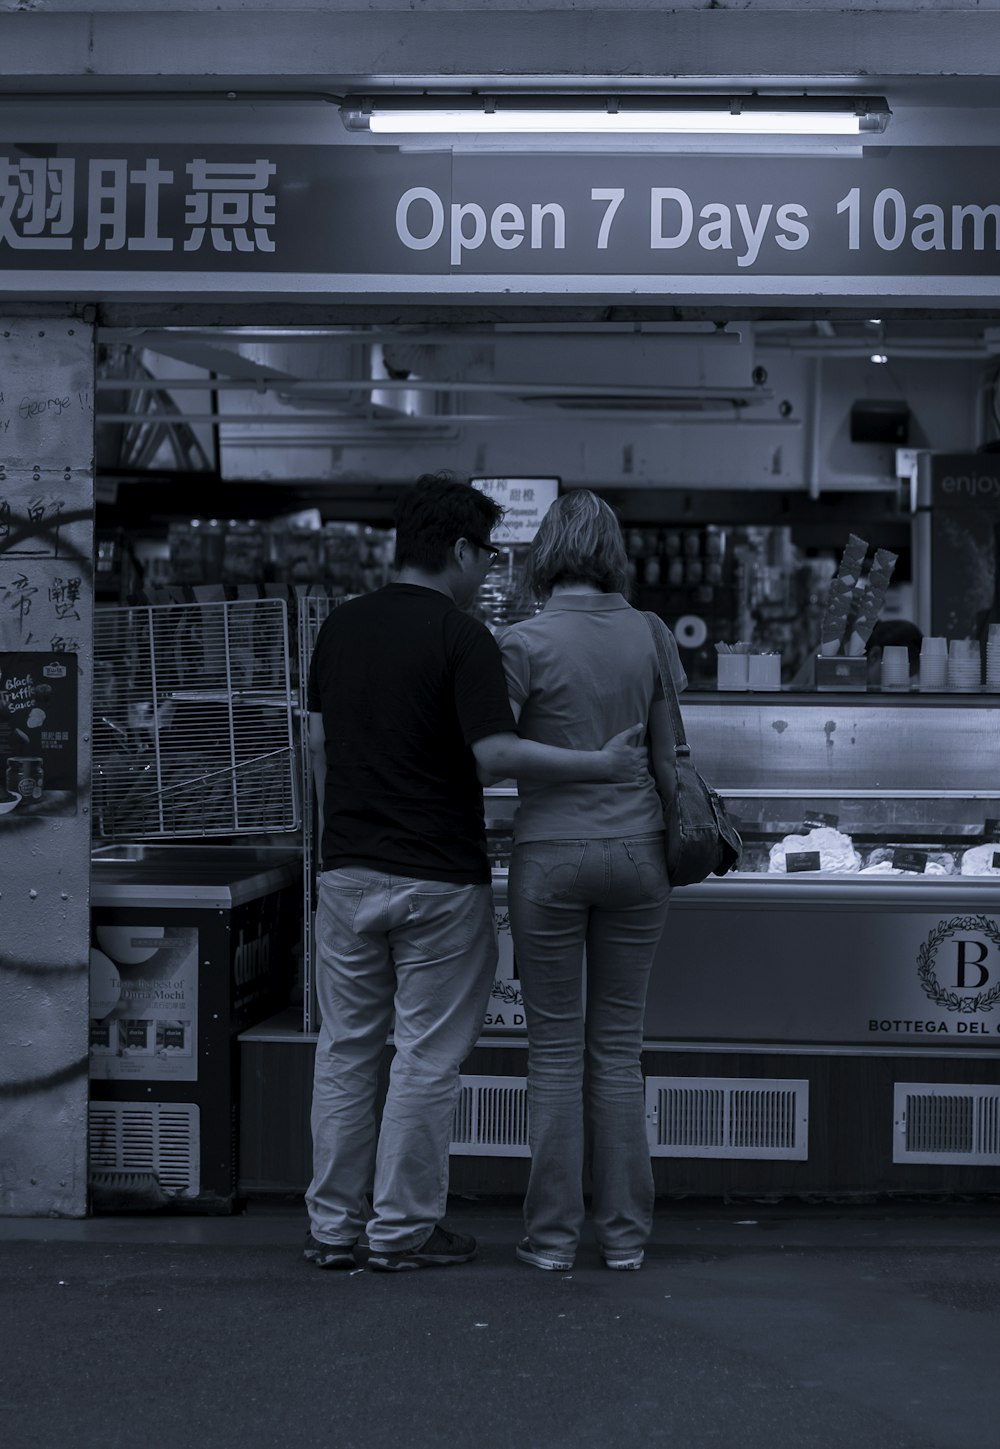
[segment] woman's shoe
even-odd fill
[[[606,1267],[615,1270],[638,1270],[642,1267],[644,1256],[644,1250],[640,1249],[632,1252],[622,1253],[602,1253],[602,1257]]]
[[[574,1265],[574,1258],[556,1252],[534,1249],[529,1239],[525,1238],[516,1246],[516,1255],[519,1260],[541,1269],[551,1271],[571,1271]]]

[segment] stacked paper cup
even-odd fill
[[[908,690],[910,685],[909,670],[909,651],[905,645],[885,645],[883,649],[881,663],[881,688],[887,690]]]
[[[920,653],[918,689],[928,691],[942,691],[946,689],[948,681],[948,643],[947,638],[928,636],[922,640]]]
[[[970,639],[951,639],[949,643],[947,678],[949,690],[966,691],[978,690],[981,682],[981,672],[979,646],[978,641]]]
[[[1000,623],[990,623],[988,632],[985,686],[987,690],[1000,692]]]

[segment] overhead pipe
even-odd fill
[[[366,376],[358,379],[316,380],[304,379],[290,383],[285,379],[188,379],[176,380],[163,378],[130,380],[104,379],[96,382],[96,391],[170,392],[177,390],[208,391],[250,391],[294,398],[298,389],[305,395],[331,395],[361,391],[412,391],[416,390],[552,397],[646,397],[715,398],[750,405],[770,400],[774,392],[749,384],[746,389],[646,384],[560,384],[508,381],[451,381],[422,378],[394,379],[376,379]]]
[[[521,414],[457,414],[435,420],[426,416],[414,417],[404,414],[378,419],[334,413],[305,419],[299,414],[254,413],[227,415],[211,413],[169,415],[96,412],[97,420],[107,423],[133,423],[137,421],[169,427],[180,427],[191,423],[212,422],[224,426],[256,426],[267,423],[295,426],[300,429],[319,428],[330,422],[340,429],[371,427],[373,422],[379,422],[384,430],[422,429],[427,431],[446,426],[452,431],[471,422],[524,427],[526,423],[552,416],[578,424],[593,421],[621,421],[624,413],[619,409],[594,409],[575,415],[562,408],[535,408],[527,418]],[[793,418],[757,418],[744,416],[742,410],[726,413],[713,410],[673,410],[664,407],[661,420],[654,421],[656,414],[651,411],[638,418],[629,418],[630,426],[644,423],[651,428],[687,424],[751,427],[791,430],[801,428],[801,422]]]

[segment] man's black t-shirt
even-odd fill
[[[515,728],[498,646],[484,625],[461,611],[446,595],[414,584],[393,584],[334,608],[321,628],[309,671],[307,708],[323,715],[327,764],[322,851],[323,869],[360,865],[411,877],[475,884],[490,880],[482,799],[471,743]]]

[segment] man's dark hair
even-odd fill
[[[493,499],[472,486],[465,477],[445,471],[420,476],[414,485],[401,495],[395,511],[396,540],[395,563],[397,568],[412,567],[438,574],[445,569],[451,549],[459,537],[485,544],[489,542],[491,532],[503,518],[503,510]]]

